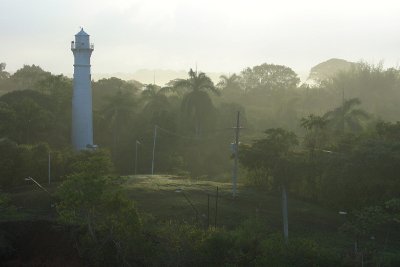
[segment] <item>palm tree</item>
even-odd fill
[[[229,76],[223,75],[220,76],[220,80],[217,85],[223,91],[227,90],[238,91],[242,91],[242,89],[240,83],[240,76],[236,75],[237,74],[233,74]]]
[[[174,110],[167,95],[171,91],[171,87],[162,87],[152,84],[148,84],[145,88],[141,94],[142,99],[145,104],[142,110],[142,117],[148,122],[153,125],[157,125],[161,127],[165,127],[170,130],[174,130],[176,125],[175,124],[175,116]]]
[[[301,120],[301,124],[300,125],[307,130],[320,130],[324,129],[328,121],[326,118],[317,115],[311,114],[307,117],[303,117]]]
[[[241,77],[235,74],[231,74],[233,75],[225,76],[227,75],[222,75],[220,76],[220,80],[217,85],[217,87],[221,90],[222,94],[228,101],[233,102],[238,102],[243,95],[244,91],[242,88],[240,81],[241,81]]]
[[[172,85],[173,89],[179,91],[183,89],[187,91],[182,100],[181,109],[184,113],[185,117],[189,119],[192,123],[192,127],[194,128],[195,134],[198,138],[212,117],[213,117],[214,109],[211,99],[208,93],[209,91],[215,94],[219,95],[219,92],[211,80],[206,74],[202,72],[198,73],[190,69],[189,73],[189,79],[178,79],[173,81]]]
[[[146,85],[144,90],[142,91],[141,96],[145,102],[146,103],[143,109],[145,113],[151,113],[163,111],[169,109],[169,104],[168,99],[166,95],[166,93],[170,91],[171,87],[165,87],[161,88],[161,87],[154,84],[150,84]]]
[[[321,150],[324,144],[326,143],[327,139],[326,130],[325,132],[326,127],[329,122],[327,118],[317,115],[311,114],[307,117],[303,117],[300,122],[301,126],[306,129],[306,134],[304,138],[304,145],[308,148],[309,152],[309,157],[312,161],[314,158],[314,154],[315,150]]]
[[[356,107],[360,105],[361,101],[357,98],[354,98],[344,101],[342,106],[338,107],[331,111],[329,111],[322,116],[329,121],[329,125],[335,130],[344,133],[346,130],[352,132],[357,132],[363,130],[363,123],[370,118],[370,115],[362,109]]]
[[[121,134],[123,127],[122,126],[128,124],[134,111],[135,101],[130,91],[120,90],[114,95],[107,97],[107,102],[103,110],[104,118],[109,124],[111,126],[113,139],[114,155],[116,155],[117,147],[119,138]]]

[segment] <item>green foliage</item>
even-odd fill
[[[278,236],[271,236],[271,237],[263,241],[262,248],[264,256],[258,263],[259,266],[297,266],[301,267],[302,266],[306,267],[311,266],[341,266],[340,260],[338,256],[325,250],[320,248],[317,243],[316,243],[311,240],[296,238],[291,239],[287,245],[282,238]]]
[[[0,125],[0,136],[5,137],[9,136],[11,137],[13,132],[14,134],[15,132],[15,128],[16,112],[7,103],[0,101],[0,121],[2,122]]]
[[[277,183],[285,183],[290,180],[291,174],[294,170],[294,163],[295,159],[294,148],[298,143],[297,136],[293,133],[280,128],[265,130],[267,137],[253,142],[252,146],[243,146],[240,150],[241,152],[239,158],[242,165],[248,170],[252,170],[265,171],[266,177],[271,176]]]
[[[242,82],[246,92],[250,92],[260,90],[286,90],[296,88],[300,80],[297,75],[293,70],[288,67],[281,65],[277,65],[264,63],[264,64],[251,68],[247,68],[241,72]]]
[[[112,265],[117,264],[121,266],[128,266],[127,262],[130,260],[140,262],[141,255],[138,243],[142,238],[140,234],[141,222],[134,205],[132,201],[128,199],[120,192],[118,184],[118,179],[108,176],[112,170],[111,160],[109,156],[105,151],[100,150],[98,151],[85,151],[78,155],[72,165],[73,173],[69,175],[59,188],[57,192],[57,196],[60,200],[57,204],[57,211],[61,222],[70,225],[80,226],[82,230],[78,237],[81,246],[80,248],[82,252],[90,261],[94,265]]]
[[[17,219],[21,217],[21,215],[18,211],[16,207],[13,205],[9,194],[4,193],[0,191],[0,221],[8,220],[13,219]],[[0,260],[3,255],[1,254],[11,253],[9,252],[13,249],[11,245],[6,241],[8,241],[6,237],[0,228]]]
[[[0,64],[0,81],[2,81],[9,78],[10,74],[9,73],[5,71],[6,65],[7,64],[3,62],[1,63]]]
[[[10,77],[16,89],[19,90],[33,89],[36,83],[51,76],[51,73],[49,72],[44,71],[40,66],[32,65],[25,65],[20,69],[18,70]]]
[[[95,110],[99,110],[107,103],[107,99],[115,95],[119,92],[121,92],[126,95],[131,94],[136,94],[139,89],[142,85],[140,84],[136,85],[135,83],[129,81],[125,81],[115,77],[113,77],[106,79],[101,79],[93,83],[93,106]]]
[[[9,187],[19,185],[26,183],[25,178],[32,177],[40,182],[47,181],[47,173],[49,146],[45,143],[39,143],[35,145],[19,145],[7,139],[0,139],[0,186]]]
[[[399,112],[399,108],[397,104],[400,98],[399,90],[398,89],[400,85],[400,74],[398,69],[390,68],[384,70],[382,64],[372,65],[362,62],[345,72],[340,72],[321,86],[332,92],[336,92],[338,97],[335,98],[341,102],[341,98],[343,89],[346,99],[357,98],[363,103],[363,108],[369,113],[388,121],[394,121],[398,119]]]
[[[338,149],[332,149],[340,153],[334,153],[323,155],[326,160],[320,162],[322,168],[326,166],[323,174],[321,198],[335,207],[348,209],[371,205],[392,198],[396,196],[400,186],[397,177],[399,170],[398,162],[400,155],[399,145],[398,142],[393,142],[383,141],[378,138],[363,139],[361,138],[355,139],[351,137],[338,144]]]
[[[355,107],[361,104],[360,100],[356,98],[354,98],[344,101],[341,107],[335,108],[335,109],[324,114],[324,118],[328,121],[328,126],[331,127],[335,131],[344,133],[345,131],[352,132],[360,132],[364,128],[365,122],[371,117],[368,113],[361,109]]]
[[[239,103],[240,103],[244,94],[244,90],[242,87],[241,80],[241,76],[234,74],[233,74],[229,76],[223,75],[220,76],[220,80],[216,85],[219,89],[221,93],[221,98],[228,102]]]
[[[56,76],[51,75],[36,82],[33,90],[14,91],[3,95],[0,99],[0,116],[7,116],[7,119],[0,122],[1,133],[6,136],[20,143],[32,143],[45,141],[54,146],[59,148],[64,146],[69,143],[70,124],[64,122],[70,121],[71,115],[72,81],[62,75]]]
[[[1,122],[3,130],[4,136],[11,138],[19,143],[33,143],[45,140],[46,135],[45,131],[49,128],[54,120],[53,114],[49,111],[50,99],[46,96],[31,90],[25,90],[23,91],[16,91],[3,95],[0,99],[3,103],[3,110],[5,116],[12,115],[6,120]]]
[[[376,124],[376,131],[379,137],[380,138],[386,141],[400,141],[400,122],[398,121],[395,123],[380,121]]]
[[[246,221],[234,230],[212,229],[205,231],[185,223],[173,222],[169,222],[159,225],[155,225],[150,232],[153,237],[156,245],[151,265],[176,266],[292,266],[341,266],[340,260],[338,256],[320,247],[313,240],[294,238],[287,246],[282,239],[275,234],[270,233],[260,221],[252,219]]]
[[[320,150],[324,148],[327,144],[328,139],[328,135],[326,127],[329,122],[326,118],[312,114],[307,117],[303,117],[300,121],[301,126],[306,129],[306,134],[304,138],[303,144],[309,151],[310,155],[310,159],[314,159],[316,150]]]
[[[1,139],[0,142],[0,182],[2,187],[7,187],[15,183],[15,175],[17,170],[18,158],[18,148],[16,144],[7,139]]]
[[[178,79],[173,82],[172,87],[177,91],[182,90],[186,90],[187,92],[183,97],[181,105],[181,109],[184,115],[184,123],[190,126],[192,132],[198,137],[213,128],[213,116],[215,113],[215,109],[209,96],[208,91],[219,95],[219,92],[214,85],[210,78],[204,73],[200,72],[199,74],[190,69],[189,74],[189,79]]]
[[[142,97],[146,104],[143,108],[143,116],[149,115],[154,118],[155,117],[160,117],[164,113],[170,112],[171,108],[168,98],[166,95],[170,89],[169,87],[160,88],[156,85],[150,84],[145,86],[145,90],[141,93],[141,97]]]
[[[270,189],[275,189],[283,182],[290,182],[289,193],[330,207],[352,209],[370,206],[395,197],[400,187],[397,177],[399,153],[399,123],[387,122],[383,120],[396,120],[399,114],[399,71],[361,63],[345,72],[337,73],[312,89],[305,85],[298,87],[299,80],[295,72],[286,66],[267,64],[251,67],[236,75],[222,76],[216,88],[207,75],[190,70],[188,78],[170,81],[170,87],[162,88],[151,84],[145,86],[116,78],[103,79],[93,83],[94,113],[94,131],[96,143],[101,147],[110,149],[116,174],[132,174],[134,169],[136,140],[140,141],[138,165],[138,173],[149,173],[151,169],[154,124],[159,126],[155,153],[156,173],[189,173],[194,177],[207,175],[212,179],[229,176],[232,164],[229,149],[233,136],[231,128],[235,123],[236,111],[241,111],[241,137],[240,160],[254,183],[266,185]],[[72,172],[74,160],[70,150],[70,128],[72,80],[62,75],[53,75],[36,66],[25,66],[9,77],[5,70],[5,63],[1,67],[3,92],[10,92],[0,96],[0,178],[2,187],[22,184],[25,177],[31,174],[44,181],[47,176],[47,152],[52,151],[52,170],[58,179]],[[268,133],[266,138],[260,136],[261,128],[286,129]],[[300,143],[282,132],[291,132],[304,137]],[[367,111],[371,118],[382,117],[374,129],[374,120],[366,118]],[[250,147],[247,141],[258,137],[265,138],[254,142]],[[48,144],[47,148],[40,144],[44,142]],[[343,102],[343,91],[347,101]],[[301,152],[305,149],[310,155]]]
[[[382,226],[388,226],[391,224],[399,224],[400,222],[399,218],[400,212],[400,198],[394,198],[385,202],[381,205],[372,206],[368,206],[352,212],[348,221],[342,226],[341,230],[351,235],[356,238],[368,238],[377,234],[378,234]]]
[[[99,114],[102,114],[97,118],[98,122],[95,125],[95,139],[100,141],[100,144],[106,145],[112,149],[113,160],[117,163],[122,157],[120,157],[121,151],[125,145],[124,142],[131,133],[133,116],[136,109],[136,101],[131,92],[127,90],[119,90],[113,95],[106,97],[106,102]],[[101,129],[104,131],[96,131],[96,129]]]
[[[14,249],[11,243],[8,239],[6,232],[4,232],[1,228],[0,230],[0,259],[5,258],[14,252]],[[13,213],[15,214],[15,207],[11,206],[9,197],[1,192],[0,193],[0,218],[9,216],[9,215]]]

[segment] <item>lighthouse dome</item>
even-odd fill
[[[83,29],[82,27],[81,30],[74,36],[89,36]]]
[[[90,43],[89,36],[82,28],[80,32],[78,32],[75,36],[75,42],[74,47],[80,49],[90,49]]]

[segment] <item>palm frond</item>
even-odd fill
[[[361,109],[355,109],[350,112],[349,113],[350,116],[358,119],[366,120],[370,119],[371,116],[365,111]]]

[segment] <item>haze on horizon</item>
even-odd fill
[[[400,21],[398,17],[400,5],[397,1],[386,0],[380,1],[324,1],[310,0],[302,1],[222,0],[218,1],[158,0],[98,0],[94,1],[62,0],[57,1],[49,0],[30,1],[14,0],[0,0],[1,5],[0,14],[1,53],[0,62],[7,63],[7,71],[13,72],[26,64],[34,64],[54,73],[72,74],[73,57],[70,48],[70,44],[81,25],[91,36],[91,41],[96,45],[92,58],[92,73],[133,73],[142,69],[166,69],[179,71],[194,68],[197,63],[199,70],[210,72],[239,72],[243,69],[266,62],[289,66],[298,73],[305,73],[313,66],[330,58],[340,58],[352,61],[364,60],[370,63],[384,62],[386,66],[397,66],[400,58]]]

